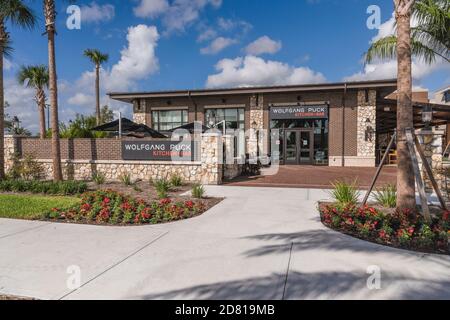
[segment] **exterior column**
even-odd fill
[[[15,154],[19,152],[18,148],[17,137],[16,137],[12,135],[5,135],[4,142],[5,162],[5,172],[8,173],[8,171],[12,169]]]
[[[147,120],[147,115],[146,100],[144,99],[140,99],[138,100],[134,100],[133,103],[133,120],[135,123],[149,125],[148,121]]]
[[[223,173],[223,144],[222,135],[219,133],[206,133],[202,135],[201,148],[201,183],[208,185],[218,185],[222,183]]]
[[[237,161],[235,155],[235,136],[231,135],[224,135],[223,138],[224,148],[225,152],[224,175],[224,179],[232,179],[240,175],[242,166]]]
[[[357,159],[353,160],[351,165],[365,167],[374,167],[376,160],[375,150],[376,140],[376,90],[369,90],[368,94],[368,98],[366,101],[366,91],[363,90],[358,91],[357,124]]]
[[[262,94],[253,94],[250,99],[250,132],[249,137],[247,143],[247,152],[249,155],[251,160],[256,163],[257,156],[263,153],[264,145],[264,139],[263,135],[264,123],[263,100],[264,99]],[[257,153],[259,148],[259,154]],[[261,139],[258,137],[261,136]]]
[[[416,134],[418,139],[426,158],[432,169],[433,173],[438,185],[441,190],[444,185],[445,178],[442,174],[443,164],[443,155],[442,157],[443,147],[442,143],[443,141],[444,131],[435,131],[424,129],[416,131]],[[431,183],[431,182],[426,172],[425,168],[419,155],[417,153],[417,156],[422,177],[425,186],[426,192],[430,193],[434,192]]]

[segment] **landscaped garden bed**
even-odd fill
[[[197,216],[206,211],[213,203],[215,204],[220,200],[210,201],[212,199],[180,200],[173,200],[169,198],[149,201],[122,194],[112,190],[99,190],[97,191],[89,192],[83,195],[80,203],[69,209],[64,209],[54,208],[42,215],[42,219],[64,222],[115,225],[129,225],[156,224],[185,219]]]
[[[319,202],[319,209],[322,222],[328,227],[346,234],[365,240],[389,246],[406,249],[430,253],[450,254],[449,238],[450,212],[442,210],[436,207],[432,208],[432,221],[428,223],[420,213],[419,208],[415,210],[396,210],[392,208],[396,204],[392,200],[392,190],[385,189],[377,193],[376,198],[380,203],[362,206],[358,202],[358,194],[355,187],[342,183],[337,183],[332,193],[335,202]]]

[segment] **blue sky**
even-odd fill
[[[78,0],[76,4],[81,7],[81,30],[69,30],[66,26],[68,1],[57,1],[58,17],[57,66],[60,89],[61,120],[66,121],[77,113],[92,114],[94,107],[92,64],[81,54],[85,48],[96,48],[111,55],[102,72],[102,101],[129,114],[131,108],[106,99],[106,91],[146,91],[175,89],[325,82],[390,78],[395,77],[395,61],[379,61],[367,67],[360,61],[372,38],[391,33],[393,4],[391,0],[166,0]],[[30,1],[40,19],[38,27],[35,31],[25,31],[9,26],[15,51],[6,63],[6,98],[11,105],[7,113],[18,116],[33,132],[37,130],[36,115],[32,90],[23,88],[14,81],[20,65],[47,64],[47,44],[43,32],[41,1]],[[416,60],[414,68],[415,86],[433,91],[450,83],[450,71],[448,64],[438,62],[433,67]],[[369,5],[378,5],[381,10],[381,27],[370,31],[366,25],[367,9]]]

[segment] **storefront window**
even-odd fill
[[[162,110],[158,111],[152,111],[152,118],[153,128],[158,131],[168,131],[188,123],[188,110]]]
[[[231,131],[239,129],[245,130],[245,113],[243,108],[233,108],[231,109],[207,109],[205,113],[206,125],[207,127],[212,128],[218,126],[221,128],[220,123],[225,121],[225,127],[227,131],[229,130]]]

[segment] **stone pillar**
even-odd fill
[[[442,154],[443,150],[442,142],[443,142],[444,131],[435,131],[423,129],[416,132],[417,137],[427,160],[431,167],[435,178],[441,190],[444,184],[444,177],[441,171],[443,168],[443,158]],[[417,154],[419,165],[424,182],[425,186],[427,192],[431,193],[433,190],[430,180],[423,165],[419,154]]]
[[[223,144],[222,135],[219,133],[206,133],[202,135],[201,148],[201,183],[208,185],[217,185],[222,183],[223,173]]]
[[[146,100],[144,99],[140,99],[138,100],[134,100],[133,103],[133,121],[136,123],[149,125],[149,123],[147,123],[147,115]]]
[[[19,151],[18,148],[17,137],[16,137],[12,135],[5,135],[4,142],[5,167],[5,171],[6,173],[12,168],[13,164],[14,155]]]
[[[250,156],[250,159],[254,159],[255,163],[258,155],[258,148],[260,151],[260,155],[263,151],[264,147],[264,138],[258,139],[258,132],[263,132],[264,128],[263,95],[261,94],[253,94],[250,99],[250,120],[249,118],[250,126],[250,133],[247,142],[247,152]]]
[[[376,90],[369,90],[367,98],[365,89],[358,91],[357,124],[357,159],[353,162],[353,165],[358,166],[374,167],[376,160],[375,150],[376,140]]]

